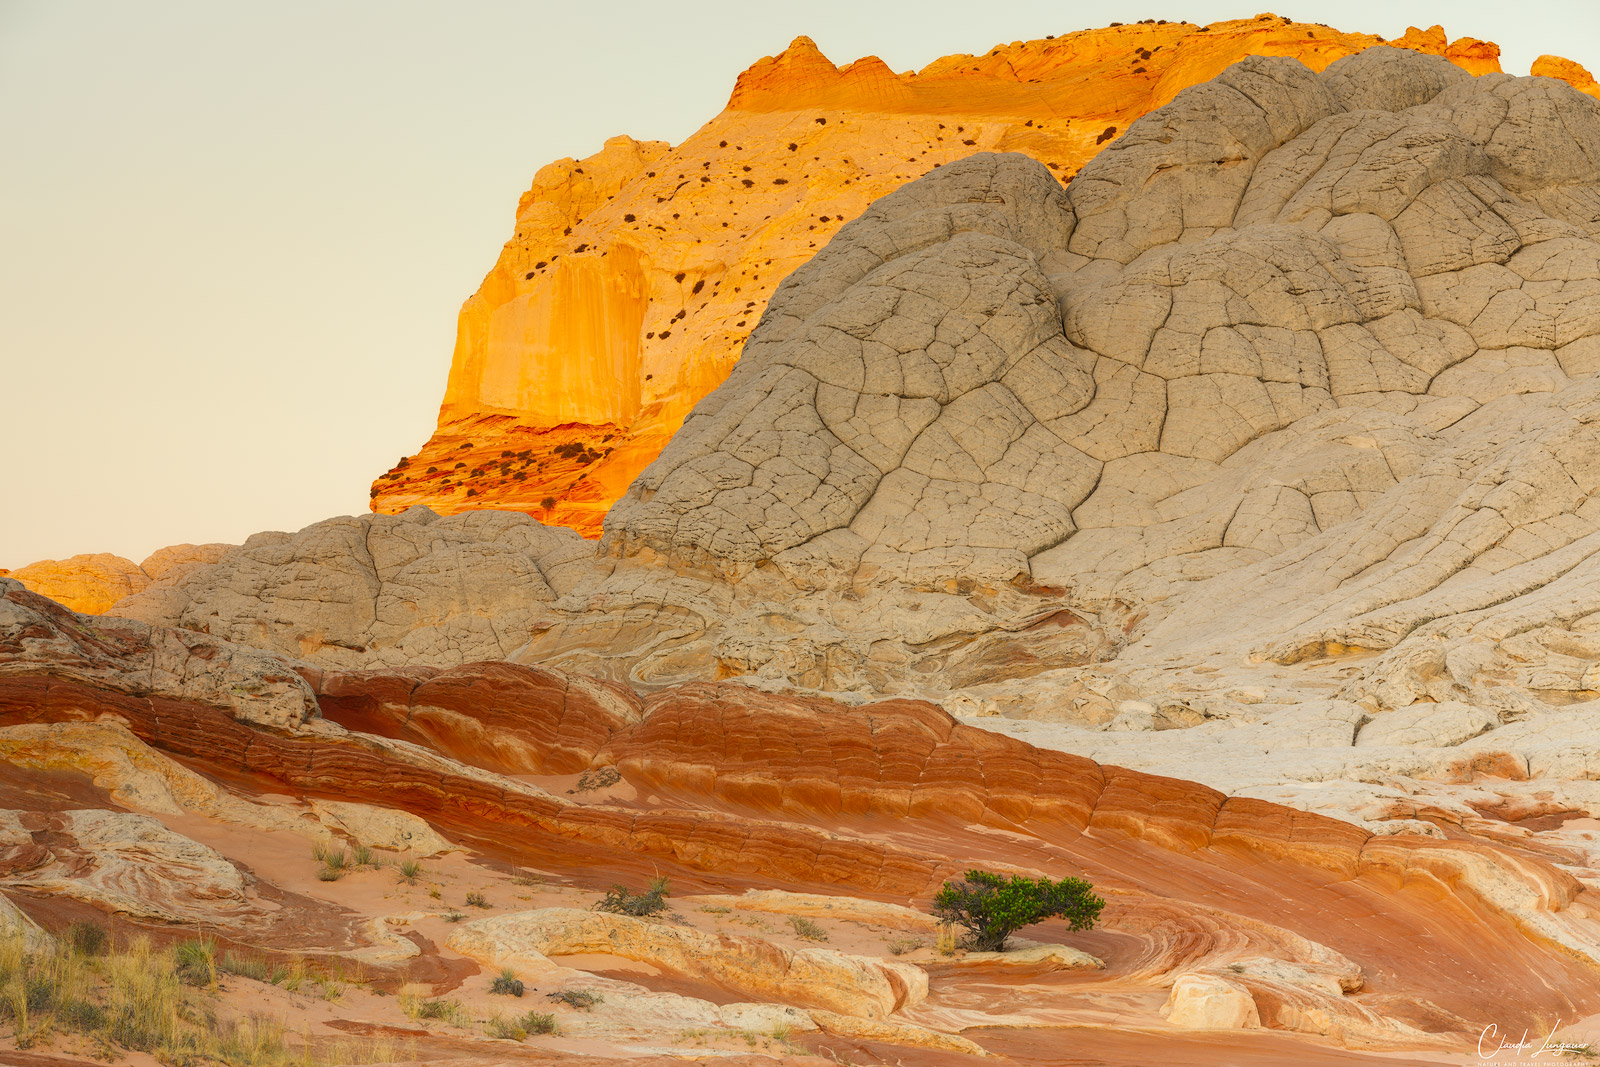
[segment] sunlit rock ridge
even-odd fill
[[[1142,115],[1248,55],[1295,57],[1314,70],[1384,40],[1265,15],[1207,26],[1151,21],[998,46],[984,54],[947,56],[916,72],[895,73],[874,56],[837,68],[806,37],[741,74],[725,110],[679,146],[616,137],[586,160],[563,159],[542,169],[519,204],[515,232],[480,288],[461,310],[456,348],[436,432],[425,447],[373,483],[373,509],[390,514],[421,502],[444,514],[476,507],[515,508],[598,537],[603,513],[662,447],[694,404],[726,377],[776,285],[875,199],[943,164],[980,151],[1024,152],[1065,181]],[[1452,43],[1436,26],[1387,43],[1445,56],[1473,75],[1499,71],[1497,46],[1465,37]]]

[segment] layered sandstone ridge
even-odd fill
[[[1371,833],[1346,823],[1048,750],[959,723],[929,703],[890,700],[853,709],[826,699],[772,696],[724,683],[666,689],[641,702],[599,681],[512,664],[475,664],[445,672],[304,670],[300,715],[281,715],[284,660],[208,638],[181,676],[151,675],[149,657],[187,636],[125,620],[87,620],[0,580],[0,767],[37,773],[54,740],[93,730],[120,732],[128,770],[64,742],[24,808],[0,814],[0,887],[29,909],[46,910],[63,895],[136,922],[205,922],[239,944],[261,943],[318,914],[312,901],[283,891],[295,862],[257,862],[278,827],[335,805],[416,820],[495,864],[513,863],[586,890],[653,871],[728,901],[669,924],[620,919],[552,900],[452,927],[422,912],[367,921],[349,911],[322,935],[375,962],[437,957],[438,945],[393,933],[425,922],[461,954],[543,984],[605,991],[607,1007],[572,1021],[582,1033],[676,1038],[686,1019],[723,1029],[794,1023],[904,1045],[976,1050],[1007,1039],[991,1027],[1130,1026],[1155,1030],[1169,1047],[1192,1025],[1274,1030],[1357,1048],[1462,1048],[1495,1016],[1507,1024],[1600,1008],[1600,926],[1587,888],[1534,849],[1460,833],[1451,841]],[[969,865],[1032,873],[1083,873],[1109,901],[1098,932],[1059,953],[1075,965],[1087,947],[1105,964],[1075,969],[1069,998],[1048,979],[1060,957],[1035,952],[1014,984],[998,961],[910,957],[781,941],[765,922],[716,926],[744,900],[728,891],[759,884],[752,906],[819,916],[842,942],[859,925],[904,932],[903,903],[922,908],[942,880]],[[612,776],[596,793],[557,792],[579,766]],[[196,780],[210,785],[141,792],[133,782]],[[683,992],[686,980],[724,991],[716,1004]],[[98,797],[62,774],[91,771]],[[647,962],[646,971],[620,972],[606,960]]]
[[[456,347],[437,429],[426,446],[373,483],[373,509],[387,514],[421,503],[442,514],[483,507],[518,509],[597,537],[604,512],[662,448],[695,403],[725,379],[778,283],[878,198],[938,167],[979,151],[1022,152],[1067,180],[1137,118],[1248,55],[1289,56],[1316,70],[1384,40],[1265,15],[1202,27],[1156,20],[998,46],[984,55],[949,55],[914,73],[895,74],[873,56],[837,68],[805,37],[741,75],[725,110],[679,146],[615,137],[589,158],[561,160],[542,169],[519,204],[514,234],[480,288],[461,310]],[[1431,28],[1387,43],[1446,57],[1473,75],[1499,71],[1497,46]]]

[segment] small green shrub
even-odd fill
[[[370,866],[375,865],[375,858],[372,849],[366,845],[362,844],[355,847],[354,854],[354,862],[356,866]]]
[[[422,865],[416,859],[407,859],[400,862],[398,870],[402,880],[411,885],[415,885],[423,870]]]
[[[515,972],[507,966],[491,981],[490,994],[522,997],[526,989],[524,983],[516,977]]]
[[[528,1032],[518,1021],[508,1021],[496,1014],[485,1023],[485,1032],[489,1038],[523,1041],[527,1036]]]
[[[945,883],[934,898],[932,914],[944,921],[967,929],[966,947],[981,951],[1002,951],[1009,936],[1017,930],[1055,916],[1067,918],[1073,930],[1091,929],[1105,902],[1093,894],[1088,881],[1067,877],[1056,883],[1048,878],[1033,879],[1018,875],[1009,877],[982,870],[968,870],[963,881]]]
[[[444,915],[445,921],[452,923],[457,923],[461,921],[465,918],[464,914],[458,911],[453,910]]]
[[[651,880],[645,892],[634,894],[623,884],[615,884],[595,906],[596,910],[637,917],[655,916],[665,911],[667,907],[666,899],[669,894],[669,881],[659,876]]]
[[[490,909],[492,906],[481,892],[470,892],[466,894],[465,901],[465,905],[483,909]]]
[[[326,882],[331,882],[336,881],[342,878],[345,872],[341,869],[326,866],[317,870],[317,876],[319,880]]]
[[[576,1009],[586,1011],[603,1002],[604,998],[601,994],[588,990],[567,990],[556,993],[547,994],[548,998],[567,1005]]]

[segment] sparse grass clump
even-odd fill
[[[610,889],[602,900],[594,905],[596,910],[636,917],[648,917],[658,915],[666,910],[669,891],[669,881],[664,877],[659,876],[652,879],[647,889],[641,893],[633,893],[625,885],[617,884]]]
[[[191,1067],[220,1063],[235,1067],[321,1067],[328,1063],[365,1063],[393,1061],[403,1053],[396,1047],[288,1048],[282,1023],[254,1014],[222,1016],[215,996],[196,987],[214,984],[217,970],[253,974],[266,965],[229,952],[219,965],[214,943],[199,938],[157,951],[143,934],[119,945],[100,926],[101,937],[80,932],[99,924],[83,923],[59,932],[53,945],[29,948],[20,930],[0,930],[0,1022],[11,1029],[11,1047],[28,1048],[48,1042],[53,1036],[78,1035],[106,1062],[121,1062],[129,1052],[144,1053],[165,1064]]]
[[[414,859],[405,859],[399,863],[398,870],[401,880],[410,885],[415,885],[419,877],[423,872],[422,864]]]
[[[926,943],[923,939],[909,937],[905,938],[895,938],[888,943],[889,951],[894,955],[899,956],[916,950],[925,947]]]
[[[809,919],[798,916],[790,916],[790,924],[797,936],[805,940],[820,942],[828,942],[828,935],[819,924]]]
[[[526,989],[524,983],[516,977],[515,973],[510,967],[506,967],[491,981],[490,994],[522,997]]]
[[[349,857],[342,847],[337,848],[325,843],[318,843],[313,848],[313,857],[322,865],[316,873],[320,881],[331,882],[340,879],[348,872],[350,866]]]
[[[501,1015],[495,1015],[489,1019],[485,1025],[485,1033],[490,1038],[520,1041],[524,1040],[528,1034],[527,1030],[521,1026],[518,1020],[507,1021]]]
[[[560,1033],[559,1024],[554,1014],[529,1011],[520,1019],[520,1024],[529,1034],[542,1035],[556,1035]]]
[[[372,849],[368,845],[360,844],[355,847],[353,858],[356,866],[372,866],[376,865],[376,860]]]
[[[176,972],[180,981],[187,985],[198,987],[215,986],[217,971],[215,944],[209,940],[191,939],[180,943],[175,949]]]
[[[589,990],[576,989],[547,994],[548,998],[579,1010],[588,1011],[605,1000],[601,994]]]
[[[265,961],[258,957],[244,956],[229,950],[219,962],[217,967],[222,973],[239,976],[263,982],[273,981],[273,970]]]
[[[482,909],[490,909],[492,906],[483,893],[474,891],[466,894],[465,901],[466,905]]]
[[[457,923],[463,920],[466,916],[461,912],[456,910],[452,910],[444,915],[445,921],[452,923]]]
[[[414,1018],[420,1020],[441,1021],[450,1024],[465,1027],[471,1020],[458,1000],[451,998],[435,998],[419,1001]]]

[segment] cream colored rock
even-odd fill
[[[1023,938],[1012,937],[1005,951],[991,952],[979,951],[963,952],[957,956],[938,959],[942,968],[1005,966],[1018,966],[1033,967],[1048,966],[1064,969],[1103,969],[1106,965],[1101,959],[1066,945],[1036,943]]]
[[[0,894],[0,937],[11,937],[20,936],[25,947],[31,951],[46,951],[53,945],[54,939],[40,927],[4,894]]]
[[[710,894],[682,898],[685,907],[723,907],[747,911],[839,919],[905,931],[934,932],[940,923],[929,914],[904,906],[851,897],[751,889],[740,895]]]
[[[8,651],[0,671],[28,674],[38,673],[138,697],[157,697],[227,709],[235,718],[276,730],[294,731],[319,714],[316,699],[306,681],[278,656],[190,630],[168,628],[125,619],[78,616],[30,592],[13,579],[0,577],[0,641]]]
[[[967,1038],[896,1020],[870,1019],[814,1009],[808,1014],[824,1032],[907,1047],[932,1049],[985,1057],[993,1055],[981,1046]]]
[[[44,893],[58,893],[143,920],[177,924],[240,925],[260,920],[266,913],[243,874],[214,849],[172,831],[150,816],[85,808],[42,817],[30,812],[27,818],[41,820],[55,833],[43,856],[26,869],[12,869],[4,883]],[[0,849],[14,849],[32,844],[36,840],[17,812],[0,812]]]
[[[355,803],[313,799],[307,803],[326,828],[341,832],[362,845],[405,853],[424,858],[438,856],[451,851],[466,851],[438,834],[421,818],[400,810]]]
[[[717,935],[612,914],[553,908],[491,917],[463,925],[449,939],[450,948],[490,965],[547,969],[549,956],[602,953],[645,962],[671,973],[713,982],[769,1000],[777,1000],[876,1020],[919,1003],[927,993],[927,973],[912,965],[812,948],[789,949],[752,937]]]
[[[158,814],[194,813],[252,829],[289,831],[312,836],[317,826],[303,818],[297,809],[247,800],[152,749],[119,722],[25,724],[0,728],[0,762],[30,772],[77,772],[87,775],[95,785],[106,790],[115,801],[136,811]]]
[[[1177,976],[1162,1012],[1172,1026],[1190,1029],[1255,1029],[1261,1027],[1261,1019],[1254,999],[1243,986],[1214,975],[1189,973]]]
[[[213,563],[174,570],[143,593],[119,603],[108,614],[197,630],[329,666],[414,663],[453,664],[503,657],[527,639],[544,603],[569,590],[590,565],[591,549],[571,531],[544,527],[522,514],[484,512],[441,519],[423,507],[395,516],[365,516],[327,520],[294,534],[257,534]]]
[[[1355,742],[1358,746],[1379,745],[1414,745],[1434,747],[1447,747],[1461,744],[1498,726],[1499,719],[1489,711],[1459,702],[1447,702],[1440,704],[1419,704],[1386,713],[1362,726]]]

